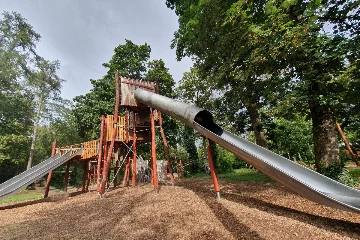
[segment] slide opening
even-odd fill
[[[221,127],[220,127],[215,123],[214,123],[212,114],[209,112],[205,110],[201,110],[195,117],[195,122],[207,129],[211,131],[217,135],[222,135],[223,131]]]

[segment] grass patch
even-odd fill
[[[205,180],[210,178],[212,176],[205,174],[207,173],[198,173],[194,174],[185,174],[185,178],[196,178],[201,180]]]
[[[354,180],[359,181],[360,181],[360,168],[348,168],[346,169],[350,172],[349,173]]]
[[[22,201],[38,199],[43,197],[43,194],[39,193],[22,193],[20,194],[11,196],[2,200],[0,200],[0,204],[14,203],[18,202],[22,202]]]
[[[228,173],[219,174],[218,177],[222,179],[225,179],[231,181],[239,182],[246,181],[265,182],[274,182],[270,178],[260,172],[256,170],[244,168],[240,169],[237,169],[232,172]]]

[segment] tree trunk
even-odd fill
[[[321,105],[319,103],[317,100],[309,100],[309,107],[311,112],[312,122],[312,129],[314,144],[315,164],[318,172],[324,173],[329,167],[336,166],[340,166],[341,162],[339,158],[339,154],[338,137],[335,127],[335,122],[333,113],[330,107]]]
[[[39,102],[37,108],[37,112],[35,121],[34,126],[33,135],[31,145],[28,162],[27,166],[27,170],[31,168],[34,155],[35,145],[37,132],[38,124],[40,119],[41,109],[43,102],[43,97],[41,96],[39,100]]]
[[[249,113],[250,118],[255,137],[256,143],[258,145],[265,148],[268,148],[267,141],[265,135],[264,130],[261,126],[260,121],[261,123],[258,107],[256,103],[251,103],[246,106],[247,110]]]

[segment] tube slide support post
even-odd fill
[[[52,177],[52,170],[51,170],[48,175],[45,189],[44,198],[47,198],[48,196],[50,186],[50,182]],[[55,138],[52,144],[52,151],[51,156],[54,156],[55,155],[56,147],[56,140]]]
[[[213,159],[213,153],[211,145],[212,142],[209,138],[208,140],[208,149],[207,147],[208,158],[211,175],[214,187],[214,189],[216,193],[217,199],[220,199],[220,187],[218,183],[218,180],[216,174],[215,167]]]
[[[157,194],[158,191],[158,184],[157,167],[156,150],[156,146],[155,129],[155,125],[154,116],[152,108],[150,108],[150,112],[151,128],[151,149],[152,167],[153,179],[154,189]]]

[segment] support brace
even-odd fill
[[[211,143],[212,143],[210,139],[208,139],[208,146],[207,150],[208,154],[208,158],[211,175],[214,187],[214,189],[216,193],[217,199],[220,199],[220,187],[218,183],[218,180],[216,174],[215,167],[213,159],[213,153]]]

